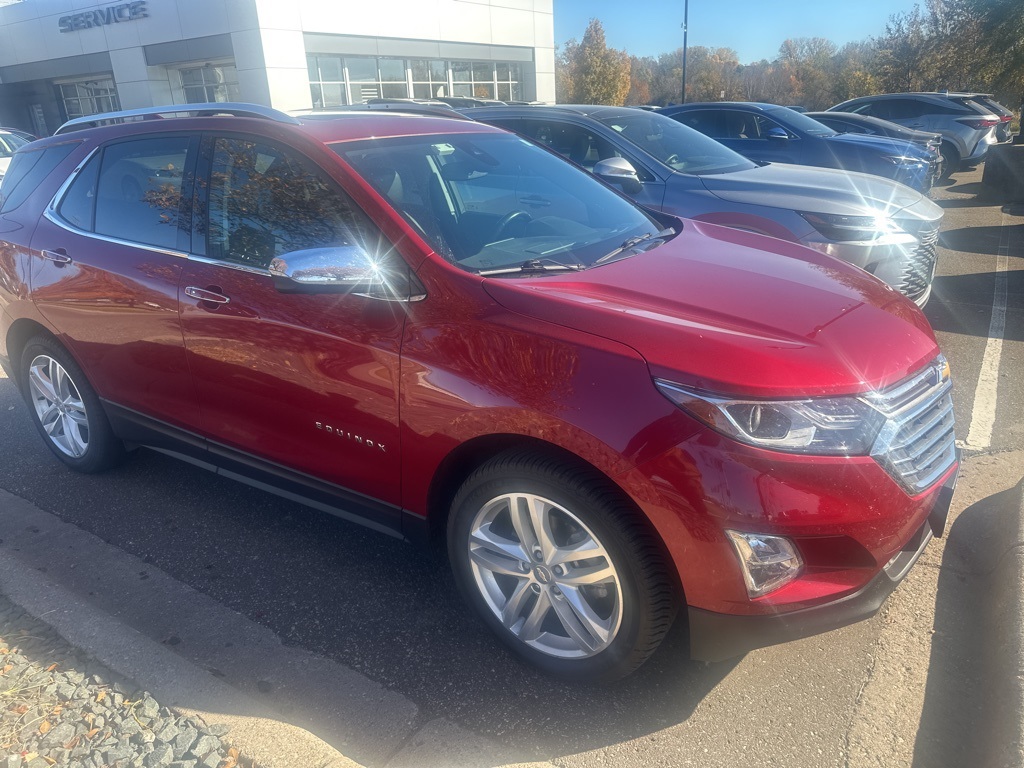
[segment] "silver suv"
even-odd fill
[[[939,133],[943,136],[940,150],[943,157],[943,174],[947,175],[965,167],[972,167],[983,161],[989,146],[998,142],[996,130],[1001,122],[1001,116],[993,113],[992,109],[972,100],[971,94],[941,93],[903,93],[877,95],[852,99],[831,107],[828,111],[848,112],[876,117],[915,129]]]

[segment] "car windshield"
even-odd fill
[[[767,111],[767,114],[784,123],[795,130],[816,137],[825,137],[837,135],[837,132],[816,120],[793,110],[781,107]]]
[[[634,239],[638,251],[659,245],[662,226],[635,205],[579,169],[526,140],[510,134],[482,134],[476,133],[389,138],[331,144],[332,149],[354,168],[422,235],[435,251],[468,271],[483,272],[523,266],[521,273],[586,268]]]
[[[697,175],[726,173],[750,169],[756,167],[754,163],[709,137],[668,117],[638,110],[636,114],[628,114],[596,118],[601,122],[617,132],[625,139],[677,172]]]

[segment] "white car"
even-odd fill
[[[21,132],[0,128],[0,179],[5,174],[15,151],[32,140],[28,135]]]

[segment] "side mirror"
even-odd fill
[[[624,192],[631,194],[639,193],[644,188],[636,170],[629,161],[621,157],[614,157],[601,160],[596,163],[593,170],[594,175],[611,184],[621,185]]]
[[[768,140],[781,141],[785,141],[789,140],[789,135],[783,128],[777,127],[772,127],[766,133],[766,137]]]
[[[347,245],[294,251],[273,259],[268,267],[276,288],[281,293],[346,293],[378,300],[404,302],[420,300],[426,296],[419,282],[400,259],[376,260],[359,246]],[[394,262],[401,264],[395,269]]]

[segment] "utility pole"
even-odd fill
[[[683,34],[682,72],[682,94],[681,103],[686,104],[686,84],[687,62],[687,48],[688,4],[688,0],[684,0],[684,20],[682,24]]]

